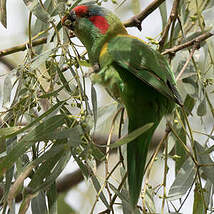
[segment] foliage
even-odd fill
[[[74,38],[70,37],[68,31],[61,26],[60,20],[64,14],[66,9],[76,6],[80,1],[70,5],[61,0],[49,0],[43,1],[23,0],[29,10],[28,43],[0,52],[0,57],[22,50],[26,52],[25,59],[5,77],[1,95],[2,105],[0,139],[0,177],[2,213],[16,213],[15,205],[17,197],[21,195],[21,205],[18,213],[26,213],[30,205],[32,213],[57,213],[57,202],[65,205],[68,214],[73,211],[60,196],[58,201],[56,180],[72,156],[75,160],[85,178],[91,180],[97,192],[97,196],[90,212],[92,213],[99,199],[106,207],[105,213],[109,213],[118,205],[115,201],[119,198],[124,213],[130,213],[130,207],[126,187],[126,175],[123,158],[116,163],[110,172],[108,168],[109,160],[109,152],[114,148],[128,143],[152,125],[150,123],[111,145],[117,138],[126,134],[127,123],[124,111],[120,104],[113,102],[101,107],[97,106],[97,90],[89,80],[90,72],[87,54]],[[212,35],[214,31],[214,2],[210,0],[174,0],[171,11],[167,12],[166,1],[155,1],[164,3],[158,5],[161,16],[162,33],[156,38],[148,38],[149,43],[167,57],[177,78],[177,82],[184,101],[184,108],[177,107],[171,117],[171,121],[167,123],[171,133],[167,132],[153,153],[148,165],[139,212],[149,213],[160,212],[164,213],[169,212],[179,213],[194,188],[194,194],[193,213],[211,213],[213,209],[213,189],[214,181],[212,153],[214,149],[212,145],[214,128],[213,86],[214,82],[214,41]],[[164,161],[164,175],[159,182],[159,187],[153,187],[149,177],[155,158],[160,158],[157,154],[163,142],[165,147],[162,157]],[[173,160],[175,165],[175,180],[169,188],[168,183],[168,160]],[[95,161],[98,163],[105,162],[105,179],[102,183],[95,172]],[[6,0],[0,0],[0,20],[5,27],[7,26]],[[116,184],[109,181],[116,167],[121,169],[121,180]],[[131,5],[135,14],[139,12],[139,1],[132,1]],[[161,206],[160,210],[156,207],[155,200],[158,195]],[[150,16],[155,7],[150,6],[146,16]],[[85,93],[88,86],[92,89],[90,93]],[[32,15],[37,20],[32,25]],[[132,26],[127,21],[125,26]],[[97,138],[101,136],[101,143]],[[175,205],[175,199],[179,202]],[[61,211],[63,205],[59,206]],[[98,144],[108,144],[103,146]],[[120,155],[124,152],[120,150]]]

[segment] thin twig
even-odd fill
[[[98,214],[104,213],[102,214],[106,213],[104,214],[109,214],[112,209],[114,204],[117,197],[117,194],[115,193],[110,203],[110,209],[108,209]],[[128,175],[127,171],[123,178],[120,184],[117,189],[119,191],[120,191],[125,182]]]
[[[189,63],[193,56],[195,51],[198,47],[198,45],[199,44],[195,43],[190,54],[183,67],[180,72],[176,78],[176,81],[178,81],[181,77]]]
[[[160,48],[161,51],[163,47],[167,38],[170,27],[173,22],[175,22],[176,19],[178,14],[178,9],[180,0],[174,0],[172,8],[169,19],[168,18],[168,22],[165,27],[163,32],[161,41],[159,42]]]
[[[146,176],[144,188],[144,195],[146,192],[146,184],[148,183],[151,170],[153,164],[158,153],[159,152],[162,145],[164,143],[168,136],[171,130],[168,125],[167,125],[164,136],[162,138],[156,149],[148,162],[147,166],[145,168]],[[143,199],[143,208],[144,212],[146,210],[145,201],[145,196]]]
[[[124,26],[127,27],[138,27],[138,29],[144,19],[160,6],[165,0],[155,0],[147,6],[144,10],[135,16],[131,18],[125,22],[124,21]]]
[[[122,110],[123,108],[121,107],[116,113],[113,118],[113,120],[111,126],[110,132],[108,137],[106,150],[105,168],[105,172],[106,176],[105,180],[106,186],[107,191],[109,195],[109,199],[111,200],[111,193],[108,187],[107,179],[109,174],[108,167],[109,155],[110,155],[109,151],[110,153],[110,148],[109,146],[111,142],[113,131],[115,124],[117,118],[119,114]]]
[[[165,157],[164,161],[165,159],[164,164],[164,176],[162,185],[163,187],[163,197],[161,209],[161,213],[164,213],[165,202],[166,198],[166,188],[167,174],[168,168],[167,164],[168,154],[168,147],[167,138],[166,136],[165,151],[165,155],[164,159]]]
[[[26,49],[29,44],[29,42],[24,42],[26,43],[16,46],[15,46],[11,48],[5,49],[0,51],[0,57],[8,55],[14,53],[21,51],[27,50]],[[34,41],[32,41],[32,46],[37,46],[43,44],[47,42],[47,38],[45,37],[42,38]]]
[[[173,48],[167,49],[161,53],[162,55],[171,54],[175,54],[176,52],[186,48],[189,47],[193,46],[195,43],[199,43],[205,40],[214,35],[214,34],[207,32],[203,33],[202,35],[198,36],[195,38],[191,40],[180,45],[174,46]]]

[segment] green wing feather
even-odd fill
[[[112,57],[113,61],[117,62],[120,66],[128,70],[133,73],[136,77],[140,79],[157,90],[162,94],[167,97],[175,101],[177,104],[182,105],[182,101],[177,91],[174,77],[167,62],[163,56],[151,48],[139,39],[129,35],[121,35],[111,39],[108,43],[108,54]]]

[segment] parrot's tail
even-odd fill
[[[127,157],[128,177],[129,190],[130,200],[133,208],[135,208],[137,204],[140,195],[142,184],[143,178],[145,171],[146,160],[147,156],[148,150],[149,145],[154,132],[159,123],[156,122],[151,129],[150,129],[134,140],[134,142],[130,142],[127,146]],[[133,131],[132,124],[129,124],[129,132]]]

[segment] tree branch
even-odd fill
[[[169,54],[174,54],[179,51],[188,47],[192,46],[196,43],[200,43],[200,42],[204,41],[210,37],[214,35],[214,34],[210,33],[211,32],[206,32],[202,34],[203,35],[198,36],[195,38],[191,40],[180,45],[174,46],[173,48],[167,49],[160,54],[164,55]]]
[[[16,52],[23,51],[27,49],[27,46],[29,46],[29,42],[24,42],[26,43],[16,46],[15,46],[11,48],[5,49],[0,51],[0,57],[2,57]],[[32,42],[32,46],[37,46],[43,44],[47,42],[47,38],[46,37],[33,41]]]
[[[125,27],[137,27],[140,31],[141,29],[141,24],[144,19],[160,6],[165,0],[155,0],[147,6],[144,10],[135,16],[131,18],[125,22],[123,23]]]
[[[168,35],[169,29],[172,23],[175,22],[176,19],[178,14],[178,9],[180,0],[174,0],[172,8],[169,19],[168,18],[168,22],[165,27],[163,32],[161,41],[159,43],[160,47],[160,51],[162,49],[164,45]]]

